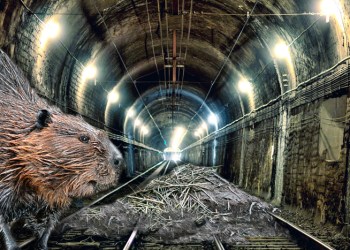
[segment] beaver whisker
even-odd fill
[[[34,218],[38,215],[38,211],[43,211],[49,220],[69,206],[73,198],[90,196],[117,184],[120,173],[109,160],[122,157],[117,148],[110,142],[106,133],[93,127],[84,121],[83,118],[64,114],[57,108],[50,106],[32,90],[29,83],[4,52],[0,51],[0,67],[5,70],[0,73],[0,103],[2,115],[0,119],[0,152],[1,156],[0,167],[0,217],[5,218],[5,222],[22,218]],[[47,239],[52,227],[44,229],[49,225],[54,225],[57,221],[53,221],[44,225],[39,223],[35,230],[45,231],[45,235],[40,239]],[[37,120],[44,109],[51,116],[51,120]],[[81,135],[86,135],[91,139],[91,143],[83,144],[77,139]],[[38,122],[42,125],[42,129],[37,129],[31,133],[27,133],[30,129],[35,127]],[[48,243],[42,240],[37,244],[45,248]],[[12,238],[12,235],[5,235],[5,238]],[[98,165],[100,174],[95,171]]]

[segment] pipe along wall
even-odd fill
[[[215,134],[201,140],[186,148],[183,153],[183,160],[198,165],[208,166],[220,165],[221,174],[226,178],[245,190],[277,205],[287,205],[297,208],[304,209],[314,216],[314,220],[321,223],[328,221],[337,224],[344,225],[349,222],[349,180],[348,176],[349,162],[349,118],[350,114],[349,83],[349,66],[348,61],[323,74],[302,84],[294,90],[276,99],[269,104],[230,124]],[[215,149],[217,159],[213,160],[213,148],[216,140]]]

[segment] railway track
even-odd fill
[[[118,241],[105,238],[98,236],[92,236],[84,235],[84,230],[71,230],[62,235],[54,236],[50,237],[49,246],[49,250],[70,249],[87,249],[92,250],[96,249],[103,250],[121,249],[125,250],[134,249],[142,250],[171,249],[175,250],[186,249],[191,249],[195,250],[199,249],[208,250],[215,249],[219,250],[254,249],[270,249],[274,250],[281,249],[287,250],[310,249],[330,250],[335,248],[330,247],[326,238],[318,239],[289,222],[274,214],[269,213],[275,220],[289,230],[293,238],[281,237],[246,237],[246,241],[227,244],[224,239],[220,239],[218,235],[214,235],[205,242],[201,243],[167,244],[156,242],[144,242],[139,238],[137,225],[131,233],[129,237],[122,239]],[[132,192],[137,192],[142,189],[154,178],[166,171],[169,167],[170,161],[165,161],[155,165],[154,172],[149,175],[141,182],[132,188]],[[30,242],[34,239],[32,238],[20,244],[23,249],[31,249]],[[91,206],[98,203],[103,199],[107,197],[107,194],[87,206]]]
[[[79,230],[72,230],[59,237],[55,236],[50,240],[49,245],[50,250],[74,249],[109,250],[115,249],[126,250],[155,250],[159,249],[182,250],[252,250],[259,249],[282,250],[321,249],[334,249],[326,243],[316,238],[305,232],[291,223],[287,225],[288,222],[280,217],[273,215],[278,222],[284,224],[284,226],[290,230],[294,238],[280,237],[247,237],[245,242],[238,242],[235,244],[224,244],[218,236],[214,235],[207,242],[199,243],[169,244],[150,242],[145,242],[137,238],[137,228],[135,228],[129,237],[119,241],[111,240],[96,236],[84,236],[83,231]],[[293,231],[298,229],[298,234]]]

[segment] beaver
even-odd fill
[[[4,237],[5,243],[8,249],[19,249],[9,229],[8,223],[23,218],[36,221],[36,249],[47,249],[47,243],[50,233],[58,221],[60,213],[70,205],[74,198],[88,197],[101,191],[116,185],[122,172],[124,165],[122,154],[112,143],[105,132],[92,127],[79,116],[66,114],[56,107],[49,104],[35,92],[23,74],[5,53],[0,50],[0,185],[0,229]]]

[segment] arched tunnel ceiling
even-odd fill
[[[240,0],[208,0],[204,1],[178,0],[141,0],[121,1],[117,0],[81,1],[28,1],[6,2],[1,4],[1,11],[6,12],[2,22],[8,36],[18,40],[17,51],[27,50],[38,38],[29,38],[16,34],[10,22],[20,30],[30,32],[34,30],[39,31],[48,20],[54,19],[62,26],[58,43],[43,51],[36,51],[32,54],[34,70],[31,77],[38,89],[47,95],[51,87],[51,97],[61,100],[59,105],[104,123],[112,131],[118,131],[160,149],[165,149],[164,140],[169,141],[174,127],[183,126],[189,130],[182,146],[188,145],[198,139],[192,134],[207,118],[212,111],[219,117],[218,129],[239,118],[334,64],[346,54],[346,32],[348,16],[346,10],[348,1],[336,1],[342,15],[340,19],[333,18],[327,23],[325,17],[320,15],[319,0],[285,0],[266,1]],[[289,45],[290,59],[279,59],[274,57],[274,47],[280,40]],[[150,131],[149,135],[141,138],[139,130],[134,124],[136,117],[127,117],[127,111],[134,108],[138,118]],[[84,67],[90,64],[96,65],[98,73],[94,80],[80,80]],[[241,78],[249,79],[253,88],[250,94],[240,92],[238,85]],[[116,103],[109,102],[107,96],[113,90],[120,97]],[[176,68],[174,80],[172,67],[176,64]],[[38,66],[38,53],[43,62]],[[176,60],[174,64],[173,52],[176,48]],[[35,76],[36,69],[41,72],[39,77]],[[208,124],[210,132],[216,129]],[[6,44],[7,40],[1,40],[1,44]],[[17,18],[11,15],[17,13]],[[40,24],[39,19],[45,23]]]

